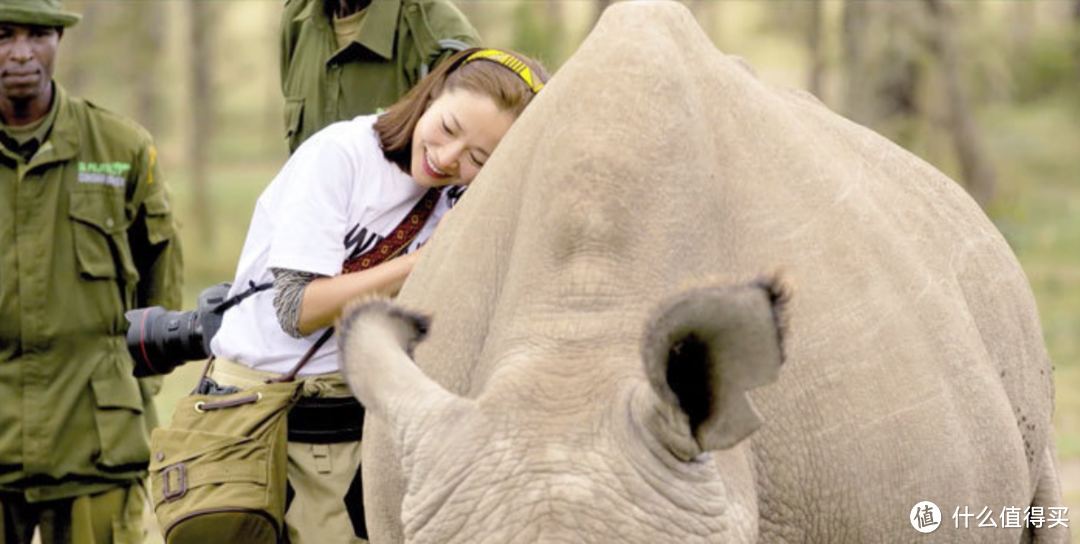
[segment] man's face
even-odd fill
[[[0,97],[10,100],[24,100],[33,99],[47,92],[48,87],[51,82],[60,34],[57,29],[52,27],[34,26],[0,22]]]

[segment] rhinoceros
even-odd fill
[[[955,182],[900,147],[831,111],[809,94],[764,83],[747,64],[716,50],[685,8],[676,3],[626,2],[610,7],[589,37],[518,120],[425,253],[396,300],[352,306],[340,320],[343,373],[367,410],[362,469],[371,541],[414,543],[1014,542],[1066,540],[1066,527],[1024,528],[1027,506],[1049,520],[1062,504],[1052,437],[1053,376],[1033,297],[1019,262],[992,223]]]

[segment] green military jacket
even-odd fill
[[[147,465],[149,430],[156,423],[151,398],[157,385],[132,377],[133,364],[125,345],[125,310],[150,305],[179,306],[181,294],[181,255],[164,180],[160,176],[151,137],[137,124],[68,95],[55,84],[56,117],[51,134],[27,163],[0,145],[0,429],[0,490],[22,492],[30,503],[91,493],[143,476]]]
[[[307,138],[330,123],[374,112],[393,104],[436,64],[459,50],[480,44],[478,34],[456,7],[444,0],[375,0],[369,5],[361,27],[351,43],[339,50],[331,21],[322,9],[322,0],[287,0],[282,18],[281,78],[286,104],[285,118],[286,138],[292,152]]]

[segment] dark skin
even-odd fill
[[[57,28],[9,23],[0,23],[0,117],[6,125],[17,126],[29,124],[41,119],[48,113],[53,97],[52,77],[54,72],[57,49],[63,31]]]
[[[323,0],[325,12],[329,14],[335,14],[339,17],[345,17],[367,7],[371,2],[371,0]]]

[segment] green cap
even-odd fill
[[[0,22],[39,26],[56,27],[68,27],[73,25],[81,19],[81,15],[61,9],[60,0],[0,0]]]

